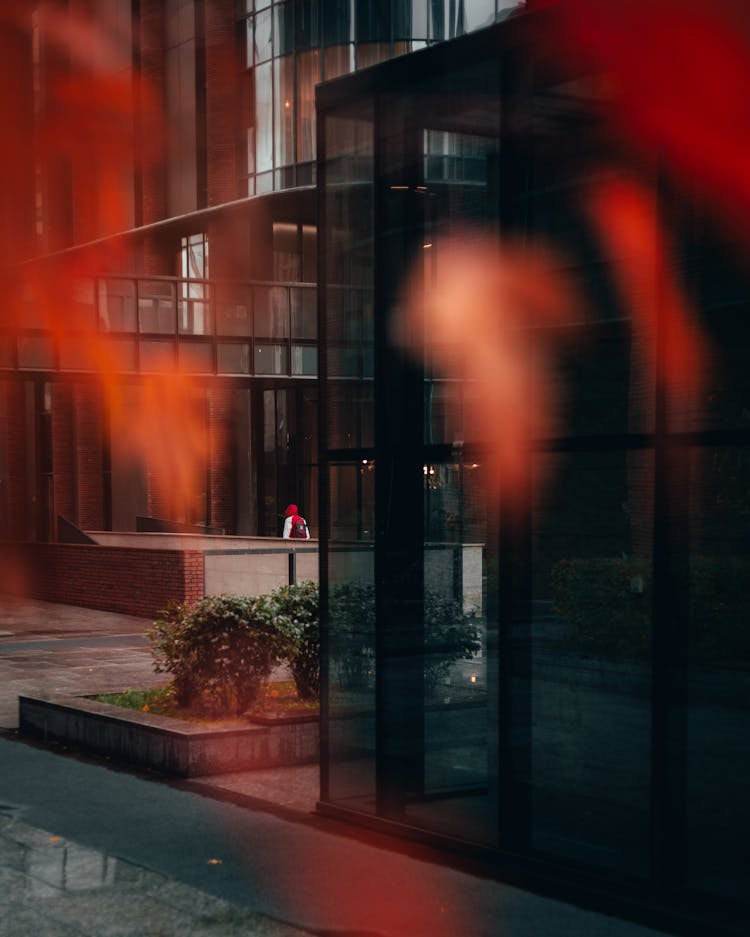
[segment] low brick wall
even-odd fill
[[[319,756],[319,730],[317,717],[309,716],[264,721],[262,725],[249,722],[243,726],[206,726],[158,715],[130,710],[82,697],[35,697],[19,696],[20,731],[24,734],[75,745],[92,752],[181,777],[192,777],[289,765],[316,763]]]
[[[171,601],[191,602],[200,598],[204,591],[204,557],[202,552],[190,550],[129,548],[94,545],[50,543],[5,543],[0,545],[0,565],[18,571],[5,586],[6,591],[18,591],[33,598],[151,618]]]

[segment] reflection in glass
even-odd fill
[[[217,368],[219,373],[225,373],[246,374],[250,373],[250,345],[246,343],[218,343],[217,348]]]
[[[255,287],[253,291],[254,297],[254,309],[255,335],[259,338],[287,338],[289,334],[289,293],[286,287]]]
[[[284,166],[294,162],[294,119],[295,107],[294,84],[294,59],[291,54],[274,60],[274,106],[275,151],[274,166]]]
[[[298,162],[303,162],[315,159],[315,86],[320,80],[320,54],[317,49],[297,55],[297,153],[296,157]]]
[[[128,280],[99,280],[99,286],[98,307],[100,324],[103,329],[114,331],[134,332],[136,329],[135,284]]]
[[[50,338],[43,336],[18,336],[18,364],[20,368],[50,369],[55,366],[54,346]]]
[[[374,530],[374,463],[368,462],[330,466],[331,521],[328,559],[329,573],[329,605],[327,611],[328,626],[329,781],[331,799],[371,813],[375,806],[375,603],[372,539]]]
[[[255,67],[255,105],[256,127],[255,137],[256,141],[255,171],[260,174],[273,169],[273,108],[272,69],[271,62]],[[256,185],[258,192],[264,191],[260,179],[256,179]]]
[[[688,626],[687,809],[688,878],[692,886],[736,902],[747,893],[747,845],[750,834],[750,809],[747,793],[750,782],[750,748],[747,741],[750,710],[750,598],[747,587],[750,574],[750,448],[739,446],[693,449],[690,455],[691,497]]]
[[[288,358],[288,348],[284,345],[265,344],[263,345],[255,345],[254,350],[254,370],[256,374],[275,375],[289,373]]]
[[[536,492],[533,516],[533,549],[531,621],[530,781],[532,789],[532,845],[537,851],[642,875],[648,873],[651,740],[651,702],[652,502],[648,493],[653,484],[653,455],[648,451],[617,451],[537,456],[535,475],[550,480]]]

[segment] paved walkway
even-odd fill
[[[0,729],[0,869],[0,937],[288,937],[312,933],[329,937],[623,937],[657,937],[657,931],[525,892],[487,878],[445,866],[427,849],[408,847],[313,816],[317,787],[316,767],[249,772],[179,782],[120,768],[101,759],[70,755],[58,746],[46,747],[17,738],[17,695],[29,692],[87,693],[162,683],[153,672],[142,619],[33,601],[18,603],[0,599]]]

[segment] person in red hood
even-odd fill
[[[282,535],[284,539],[310,539],[310,535],[307,523],[303,517],[299,515],[297,505],[293,504],[289,504],[286,509],[285,514],[284,526]]]

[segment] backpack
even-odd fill
[[[307,539],[307,526],[305,521],[300,515],[294,515],[292,519],[291,527],[289,535],[289,539]]]

